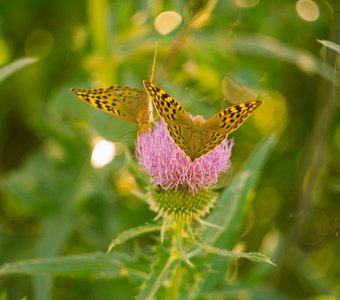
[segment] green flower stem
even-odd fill
[[[171,271],[171,269],[175,266],[179,259],[172,255],[170,255],[168,259],[162,268],[158,271],[152,273],[150,278],[146,284],[143,288],[141,293],[136,297],[136,300],[151,300],[155,299],[154,295],[155,295],[161,286],[164,281],[169,275]]]
[[[177,251],[179,258],[186,262],[190,267],[194,267],[194,265],[189,261],[188,256],[185,252],[183,246],[183,238],[186,234],[183,227],[187,227],[191,228],[191,226],[190,221],[185,220],[181,219],[177,219],[179,220],[174,221],[174,227],[173,246],[173,251]]]
[[[165,299],[168,300],[175,300],[179,299],[179,292],[181,285],[182,277],[183,273],[183,269],[181,265],[179,263],[175,268],[172,275],[171,280],[171,282],[167,290],[166,297]]]
[[[183,260],[191,266],[193,266],[191,262],[187,258],[184,252],[183,247],[183,242],[182,238],[183,234],[183,222],[182,218],[177,220],[173,221],[173,230],[172,245],[169,260],[176,260],[180,259]],[[172,275],[170,284],[167,290],[166,299],[169,300],[174,300],[179,299],[179,288],[181,285],[181,281],[183,270],[181,265],[179,264],[175,267]]]
[[[183,253],[182,238],[182,220],[180,219],[176,221],[175,222],[175,230],[174,235],[175,239],[176,247],[181,256],[182,257],[183,257]]]

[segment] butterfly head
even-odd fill
[[[202,132],[205,120],[202,116],[199,115],[197,116],[193,119],[192,130],[192,134],[196,133],[201,134]]]

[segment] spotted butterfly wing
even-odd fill
[[[221,144],[228,134],[238,129],[243,123],[262,103],[261,101],[255,100],[253,101],[245,102],[234,105],[223,110],[218,113],[211,118],[205,121],[203,128],[203,140],[205,141],[197,151],[196,156],[199,157],[213,150],[217,146]]]
[[[107,88],[85,89],[81,89],[77,90],[73,88],[70,91],[79,99],[89,104],[94,107],[106,112],[114,116],[133,122],[138,123],[141,131],[145,131],[149,129],[150,125],[149,116],[149,100],[146,92],[138,89],[126,86],[111,86]]]
[[[260,106],[262,102],[257,100],[242,103],[232,106],[218,113],[206,121],[199,115],[192,120],[189,115],[175,99],[159,87],[148,81],[144,81],[144,85],[147,91],[152,98],[156,108],[160,116],[167,124],[167,128],[171,137],[174,141],[189,158],[192,162],[211,151],[221,144],[228,134],[235,130]]]
[[[170,95],[165,91],[149,81],[144,80],[143,83],[145,88],[152,99],[155,106],[160,116],[164,121],[167,125],[168,132],[174,141],[188,157],[192,156],[192,151],[190,150],[194,148],[190,145],[190,141],[192,140],[190,135],[193,124],[193,120],[191,119],[189,115],[179,103]]]
[[[227,108],[221,111],[215,115],[205,122],[204,126],[206,130],[211,131],[216,131],[221,133],[228,134],[234,131],[240,127],[243,123],[262,103],[262,101],[254,100],[255,101],[250,101],[237,104]]]
[[[189,115],[179,103],[170,95],[165,91],[159,87],[155,85],[149,81],[143,80],[144,86],[150,96],[154,101],[155,106],[161,118],[169,125],[175,125],[192,126],[193,122]]]

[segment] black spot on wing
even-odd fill
[[[173,140],[176,145],[190,158],[191,158],[192,152],[189,145],[185,139],[183,138],[182,131],[180,126],[172,125],[167,125],[167,130],[168,128],[169,133]]]
[[[205,141],[205,142],[197,152],[196,156],[198,158],[212,151],[213,150],[223,142],[227,135],[215,132],[213,132],[209,140]]]

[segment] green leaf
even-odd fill
[[[14,73],[21,69],[34,63],[38,61],[38,58],[30,57],[26,57],[28,58],[22,58],[15,61],[5,66],[0,69],[0,82]]]
[[[263,56],[269,58],[279,59],[296,65],[299,69],[309,74],[317,74],[334,84],[338,84],[337,79],[334,77],[333,68],[322,61],[309,52],[305,50],[292,46],[272,37],[258,34],[254,35],[255,34],[250,35],[244,34],[237,37],[232,45],[239,53],[247,53],[253,55]]]
[[[146,278],[146,274],[128,266],[128,264],[134,263],[134,259],[129,255],[123,253],[115,252],[110,254],[96,253],[63,257],[41,258],[18,262],[3,264],[0,268],[0,275],[21,274],[36,276],[37,275],[44,275],[70,277],[75,277],[91,279],[109,279],[126,276],[140,280]]]
[[[137,295],[136,300],[154,299],[154,296],[157,292],[166,279],[170,277],[171,273],[175,266],[177,266],[180,261],[179,259],[166,253],[163,255],[158,255],[158,258],[154,266],[149,278],[145,281],[141,288],[141,292]]]
[[[272,137],[269,137],[261,143],[251,156],[237,175],[233,178],[228,187],[225,188],[221,195],[221,196],[207,220],[209,222],[225,230],[219,230],[206,226],[201,239],[204,244],[216,245],[219,238],[223,235],[223,239],[225,240],[227,235],[229,239],[234,241],[237,230],[242,224],[243,219],[246,213],[244,209],[248,194],[254,187],[266,160],[267,159],[276,143],[276,138]]]
[[[214,247],[208,245],[200,244],[199,242],[199,247],[203,249],[209,253],[218,255],[230,258],[230,257],[239,258],[245,258],[251,261],[258,262],[265,262],[270,264],[274,266],[276,266],[267,256],[261,253],[255,252],[239,252],[231,251]]]
[[[324,46],[333,50],[340,54],[340,45],[339,45],[327,40],[316,40]]]
[[[118,245],[122,244],[130,239],[134,238],[138,236],[146,233],[158,231],[159,233],[161,230],[161,225],[155,224],[147,224],[147,225],[136,227],[125,231],[119,234],[116,238],[112,240],[108,249],[108,252],[112,252],[111,251],[116,245]]]
[[[208,245],[228,250],[233,249],[238,240],[247,212],[248,200],[251,192],[255,186],[261,171],[272,150],[276,143],[276,137],[269,137],[261,143],[253,153],[239,173],[234,177],[229,186],[225,189],[207,221],[224,229],[220,230],[206,226],[204,231],[201,237],[201,241],[204,245]],[[221,274],[226,272],[227,265],[223,257],[212,256],[211,260],[212,268],[216,271],[206,276],[202,283],[202,290],[209,291],[215,288],[225,278]]]

